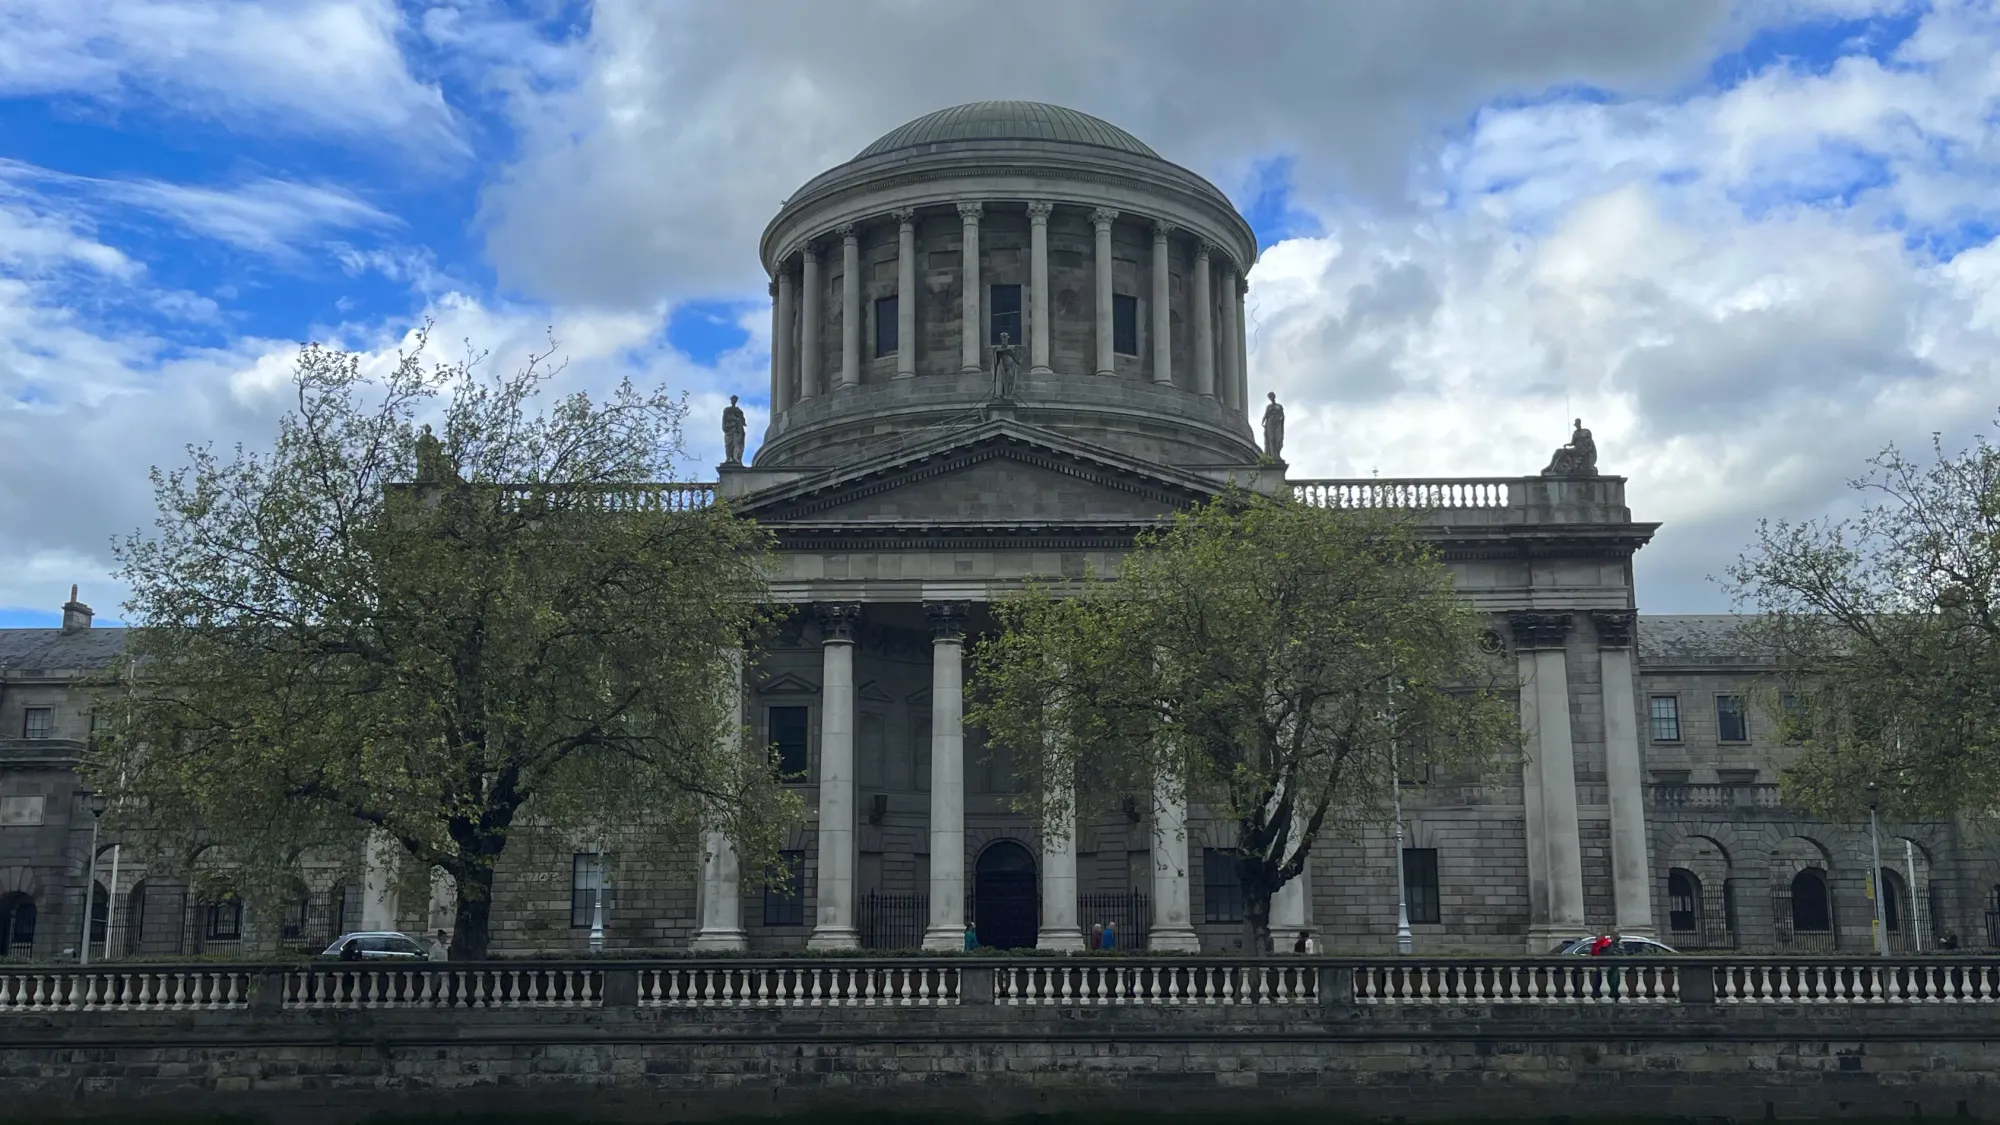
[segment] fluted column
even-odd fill
[[[703,858],[699,926],[689,946],[695,951],[734,952],[747,950],[747,937],[742,920],[739,856],[732,840],[720,828],[710,827],[703,831]],[[735,760],[742,752],[743,678],[743,654],[741,648],[733,648],[728,655],[732,671],[725,692],[728,703],[722,728],[718,733],[718,743],[725,760]]]
[[[963,602],[929,602],[923,605],[933,633],[932,710],[929,919],[922,948],[934,951],[962,950],[966,941],[963,734],[963,637],[970,606]]]
[[[1108,376],[1115,374],[1114,344],[1112,226],[1118,215],[1117,210],[1101,208],[1093,211],[1091,217],[1095,228],[1094,245],[1096,374]]]
[[[1211,244],[1204,241],[1197,245],[1194,265],[1191,305],[1194,327],[1195,390],[1202,395],[1215,398],[1215,358],[1214,313],[1210,274],[1211,266]]]
[[[1616,923],[1622,933],[1650,935],[1654,930],[1643,774],[1633,660],[1634,614],[1629,610],[1592,612],[1600,649],[1600,665],[1606,733],[1606,775],[1611,827],[1611,852]]]
[[[1233,321],[1235,328],[1231,339],[1235,350],[1235,399],[1238,406],[1247,410],[1248,402],[1247,337],[1248,329],[1244,303],[1248,286],[1247,277],[1238,276],[1235,280],[1233,307]]]
[[[809,241],[802,250],[802,285],[800,344],[800,400],[819,394],[820,351],[821,289],[819,274],[819,250]]]
[[[1169,236],[1177,229],[1168,223],[1154,223],[1153,230],[1152,274],[1152,379],[1155,384],[1169,385],[1173,381],[1171,365],[1171,294],[1170,281],[1171,259]]]
[[[768,293],[771,299],[769,399],[773,417],[777,416],[782,409],[782,386],[786,378],[778,343],[781,326],[778,286],[775,278],[768,283]]]
[[[855,922],[856,813],[854,736],[855,728],[854,633],[862,607],[851,602],[816,606],[823,637],[823,659],[820,732],[819,815],[815,925],[807,947],[816,950],[858,949],[859,937]]]
[[[860,303],[860,288],[858,238],[855,226],[849,224],[839,227],[836,232],[842,237],[842,362],[840,385],[844,387],[856,386],[860,383],[862,322]]]
[[[1056,822],[1045,825],[1042,832],[1041,916],[1036,945],[1039,950],[1080,951],[1085,947],[1080,923],[1074,805],[1071,799],[1073,786],[1065,786],[1058,801],[1064,808],[1064,814]]]
[[[1568,613],[1510,613],[1509,621],[1517,652],[1521,719],[1527,738],[1523,785],[1536,792],[1536,799],[1524,802],[1532,819],[1528,829],[1531,885],[1530,908],[1544,903],[1543,912],[1530,919],[1529,952],[1545,952],[1549,942],[1581,934],[1585,922],[1574,757],[1564,645],[1571,620]]]
[[[1186,829],[1187,812],[1185,794],[1178,782],[1162,779],[1155,782],[1152,851],[1153,877],[1153,919],[1147,946],[1151,951],[1199,951],[1199,942],[1191,926],[1191,898],[1189,882],[1189,847]]]
[[[1221,275],[1222,297],[1221,307],[1222,321],[1222,339],[1218,346],[1222,367],[1219,379],[1220,400],[1232,411],[1243,411],[1244,403],[1238,392],[1238,366],[1241,354],[1237,348],[1240,332],[1237,316],[1239,308],[1235,298],[1236,274],[1225,265]]]
[[[979,260],[979,225],[983,205],[976,202],[962,202],[956,205],[962,222],[963,251],[962,338],[961,370],[969,372],[982,370],[983,344],[980,331],[981,287]]]
[[[897,345],[896,378],[908,378],[916,375],[917,345],[916,312],[917,296],[916,273],[916,230],[914,209],[901,209],[892,214],[899,224],[897,308]]]
[[[1046,202],[1030,202],[1027,206],[1031,232],[1030,282],[1030,370],[1034,373],[1050,373],[1048,222],[1054,206]]]
[[[797,360],[794,345],[796,326],[796,312],[793,280],[788,260],[781,263],[776,283],[776,326],[774,330],[772,348],[777,375],[773,398],[773,414],[780,415],[793,404],[797,375]]]

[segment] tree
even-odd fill
[[[975,648],[975,702],[968,717],[1020,763],[1045,824],[1066,824],[1080,800],[1114,801],[1164,782],[1235,827],[1234,860],[1245,902],[1249,949],[1269,950],[1269,899],[1302,870],[1315,843],[1328,831],[1355,833],[1383,823],[1396,770],[1413,777],[1424,765],[1469,768],[1519,740],[1518,720],[1492,686],[1494,668],[1480,654],[1483,618],[1455,596],[1450,575],[1405,515],[1381,511],[1334,511],[1239,495],[1221,498],[1142,535],[1112,578],[1091,577],[1065,588],[1037,587],[996,606],[998,634]]]
[[[408,857],[419,873],[441,867],[458,890],[452,956],[474,959],[487,955],[494,867],[514,830],[530,824],[584,843],[616,841],[683,854],[702,824],[722,827],[754,861],[775,854],[775,831],[795,818],[763,755],[738,751],[734,650],[753,649],[764,622],[765,534],[723,507],[658,502],[681,449],[682,400],[623,384],[600,404],[579,392],[545,405],[546,352],[514,374],[490,375],[478,358],[427,368],[421,341],[381,378],[366,375],[362,357],[309,345],[295,364],[295,398],[269,454],[190,448],[190,465],[152,475],[159,510],[152,534],[134,533],[117,551],[129,587],[132,668],[108,749],[94,767],[99,785],[130,798],[155,839],[223,842],[242,862],[238,880],[277,883],[303,847],[357,853],[363,835]]]
[[[1866,810],[1873,785],[1883,806],[1910,815],[1985,813],[2000,804],[2000,573],[2000,450],[1982,436],[1971,449],[1952,455],[1935,436],[1928,461],[1912,460],[1892,446],[1869,461],[1869,472],[1849,483],[1862,499],[1860,513],[1848,519],[1760,522],[1756,544],[1729,570],[1739,605],[1758,614],[1740,628],[1747,651],[1771,659],[1774,673],[1764,696],[1798,750],[1784,778],[1793,799],[1826,815],[1855,816]]]

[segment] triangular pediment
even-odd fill
[[[761,521],[868,526],[963,526],[1095,524],[1108,525],[1152,522],[1215,494],[1219,487],[1205,478],[1094,449],[1049,432],[1011,422],[995,422],[935,438],[925,444],[825,473],[747,499],[741,509]]]
[[[887,703],[893,701],[892,697],[875,681],[871,680],[860,685],[856,690],[856,694],[859,699],[866,701]]]
[[[785,673],[773,677],[758,686],[759,692],[766,695],[793,695],[816,694],[820,691],[818,685],[793,674]]]

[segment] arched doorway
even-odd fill
[[[32,898],[25,893],[15,892],[0,897],[0,957],[25,960],[33,956],[37,925],[36,907]]]
[[[1830,934],[1832,929],[1831,905],[1824,874],[1817,869],[1809,868],[1796,873],[1791,884],[1791,916],[1792,928],[1795,935],[1816,934]]]
[[[1034,861],[1030,852],[1018,842],[1003,840],[994,843],[981,852],[975,864],[974,925],[981,946],[999,949],[1031,947],[1036,943],[1038,924],[1038,891]]]

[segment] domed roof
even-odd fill
[[[1129,133],[1098,118],[1060,106],[1030,101],[981,101],[943,109],[916,119],[887,133],[857,154],[857,160],[904,148],[935,143],[977,140],[1039,140],[1091,145],[1157,159],[1159,154]]]

